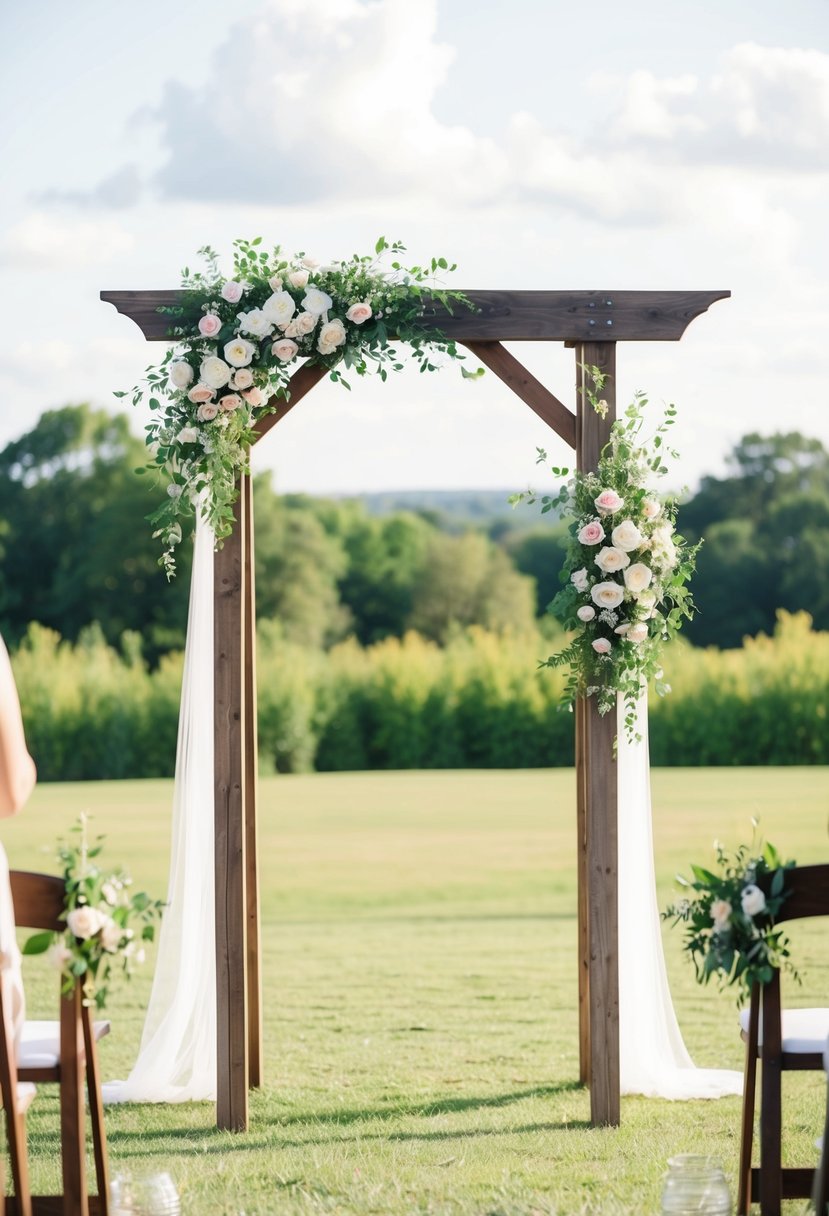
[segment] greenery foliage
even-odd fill
[[[291,639],[279,622],[261,622],[258,643],[260,760],[264,771],[299,772],[318,769],[570,766],[573,759],[573,716],[558,707],[565,684],[561,673],[535,670],[535,659],[549,640],[533,632],[496,634],[477,627],[452,629],[443,646],[412,632],[364,647],[351,637],[326,652]],[[775,634],[747,641],[744,649],[721,652],[673,642],[670,656],[673,696],[651,702],[650,752],[656,765],[829,764],[829,633],[814,633],[807,616],[781,614]],[[32,626],[13,658],[29,739],[43,780],[172,775],[181,673],[181,654],[166,655],[153,671],[142,662],[135,635],[126,635],[119,652],[107,645],[99,629],[87,629],[74,647],[41,626]]]

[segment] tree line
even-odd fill
[[[457,532],[440,509],[399,510],[372,516],[361,501],[278,494],[268,473],[255,478],[257,608],[260,619],[277,621],[286,642],[325,650],[350,637],[366,647],[413,630],[429,641],[445,646],[456,630],[475,625],[494,633],[533,633],[556,589],[566,540],[567,522],[533,515],[528,508],[492,520],[489,526]],[[163,655],[183,647],[189,585],[188,554],[184,545],[178,578],[169,585],[157,565],[158,550],[145,519],[159,490],[134,471],[145,462],[144,444],[131,433],[126,418],[75,405],[46,412],[33,429],[0,452],[0,629],[13,647],[34,620],[74,642],[93,621],[113,647],[127,630],[141,636],[145,660],[154,668]],[[705,536],[693,589],[700,612],[686,633],[694,644],[737,647],[745,636],[773,632],[777,609],[809,612],[817,629],[829,630],[829,453],[818,440],[794,434],[747,435],[733,449],[725,478],[706,477],[680,513],[681,530],[692,539]]]

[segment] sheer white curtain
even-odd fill
[[[625,731],[624,703],[620,701],[617,717],[618,751],[618,796],[620,1068],[622,1093],[676,1099],[711,1098],[742,1093],[742,1074],[738,1071],[696,1068],[687,1051],[675,1015],[666,974],[655,882],[648,735],[647,694],[645,690],[638,704],[637,729],[642,742],[629,742]]]
[[[213,676],[213,531],[199,517],[196,531],[180,711],[173,810],[170,877],[153,985],[138,1057],[128,1079],[104,1085],[105,1102],[142,1101],[170,1102],[216,1098],[216,1012],[214,902]]]

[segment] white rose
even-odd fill
[[[630,563],[629,555],[620,549],[613,547],[603,547],[599,552],[595,558],[595,563],[603,573],[610,573],[625,569]]]
[[[85,940],[97,933],[101,926],[102,918],[97,909],[86,905],[75,908],[67,914],[67,925],[70,932],[78,939]]]
[[[176,387],[180,389],[186,388],[193,382],[194,374],[192,367],[185,360],[178,360],[171,363],[168,372],[171,383]]]
[[[267,281],[273,293],[278,293],[282,291],[283,285],[283,279],[278,275],[274,275]]]
[[[648,497],[642,500],[641,507],[642,515],[648,520],[656,519],[660,513],[662,508],[660,503],[655,499]]]
[[[110,953],[115,953],[120,945],[122,934],[122,929],[110,918],[108,917],[103,919],[101,927],[101,943],[104,950]]]
[[[232,373],[230,366],[217,356],[211,356],[201,361],[200,374],[201,381],[211,389],[218,389],[224,387],[228,382]]]
[[[613,631],[618,635],[623,637],[627,635],[631,627],[630,623],[625,623],[618,626]]]
[[[296,305],[292,296],[287,291],[278,291],[268,298],[263,305],[262,310],[268,320],[277,325],[287,324],[293,316],[296,310]]]
[[[234,388],[238,390],[243,390],[251,387],[254,379],[251,371],[246,367],[241,367],[234,372],[231,383]]]
[[[630,626],[626,635],[629,641],[636,643],[642,643],[648,636],[648,628],[646,623],[642,622],[636,622]]]
[[[226,362],[235,368],[247,367],[257,352],[256,346],[251,342],[243,338],[236,338],[225,345],[223,353]]]
[[[183,492],[183,488],[180,484],[172,483],[167,485],[167,494],[172,499],[176,499],[180,498]]]
[[[301,289],[307,286],[310,277],[308,269],[303,268],[290,271],[287,276],[288,282],[291,286],[297,289]]]
[[[285,337],[291,339],[301,336],[295,319],[286,325],[282,325],[279,327],[282,331]]]
[[[241,300],[244,290],[243,284],[237,281],[228,281],[222,286],[221,291],[222,298],[226,301],[232,303],[237,303]]]
[[[320,266],[319,260],[311,256],[306,255],[301,258],[301,265],[312,270]]]
[[[663,525],[654,532],[652,539],[652,552],[656,561],[661,565],[670,568],[676,563],[677,553],[675,545],[671,537],[672,527]]]
[[[611,581],[606,581],[594,585],[591,591],[591,596],[595,604],[602,608],[614,608],[621,604],[624,598],[624,589],[618,584]]]
[[[102,884],[101,893],[104,899],[110,906],[114,906],[117,902],[118,894],[116,887],[112,882],[107,881]]]
[[[282,362],[287,362],[295,357],[299,349],[297,343],[291,339],[286,337],[273,343],[272,348],[273,355]]]
[[[319,317],[313,313],[309,312],[302,312],[297,315],[295,322],[297,333],[300,335],[306,335],[311,333],[314,329],[319,321]]]
[[[320,353],[327,355],[333,353],[335,349],[346,342],[346,332],[342,320],[334,319],[322,325],[318,336],[317,347]]]
[[[583,605],[577,611],[577,617],[583,622],[588,622],[595,618],[596,612],[592,606],[588,605]]]
[[[632,520],[626,519],[613,529],[611,536],[612,542],[615,547],[629,553],[643,544],[644,538]]]
[[[583,568],[571,574],[570,579],[577,591],[582,592],[586,592],[588,588],[588,577],[586,568]]]
[[[272,320],[263,309],[254,309],[244,313],[240,313],[238,317],[240,331],[254,336],[261,337],[270,335],[273,328]]]
[[[333,305],[333,301],[330,296],[318,289],[312,287],[306,293],[302,301],[302,308],[306,311],[314,314],[319,315],[331,309]]]
[[[624,572],[624,578],[625,584],[628,590],[634,593],[640,593],[650,586],[652,579],[652,571],[645,563],[635,563],[627,568]]]
[[[651,612],[655,606],[657,598],[655,591],[646,589],[637,595],[637,604],[640,609],[647,614]]]
[[[57,941],[50,946],[47,953],[48,963],[58,970],[62,970],[72,960],[72,952],[63,941]]]
[[[743,911],[746,916],[753,917],[765,911],[766,907],[766,899],[762,890],[754,884],[749,884],[743,888],[741,895],[741,906]]]
[[[180,430],[176,437],[176,441],[180,443],[193,443],[198,441],[199,433],[197,429],[193,427],[185,427]]]

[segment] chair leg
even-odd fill
[[[88,1102],[92,1131],[93,1146],[98,1196],[97,1210],[100,1216],[109,1216],[109,1189],[108,1156],[97,1049],[93,1028],[88,1007],[84,1007],[82,1016],[86,1057],[86,1073]]]
[[[84,1047],[82,1027],[82,991],[78,983],[72,993],[61,998],[60,1041],[61,1074],[60,1079],[60,1102],[64,1216],[89,1216],[85,1160],[85,1119],[83,1089],[83,1073]]]
[[[17,1211],[22,1216],[32,1216],[32,1200],[28,1165],[25,1115],[9,1108],[6,1112],[7,1133],[10,1161]]]
[[[782,1148],[781,1072],[779,1058],[769,1059],[763,1057],[762,1072],[760,1170],[760,1194],[761,1216],[781,1216],[782,1194]]]
[[[819,1165],[815,1175],[812,1202],[817,1216],[826,1216],[829,1199],[829,1095],[828,1093],[826,1116],[823,1134],[823,1143]]]
[[[752,1198],[751,1189],[751,1173],[754,1125],[757,1066],[757,1056],[752,1052],[750,1041],[746,1046],[746,1054],[744,1074],[744,1085],[741,1127],[741,1135],[738,1186],[737,1216],[749,1216]]]

